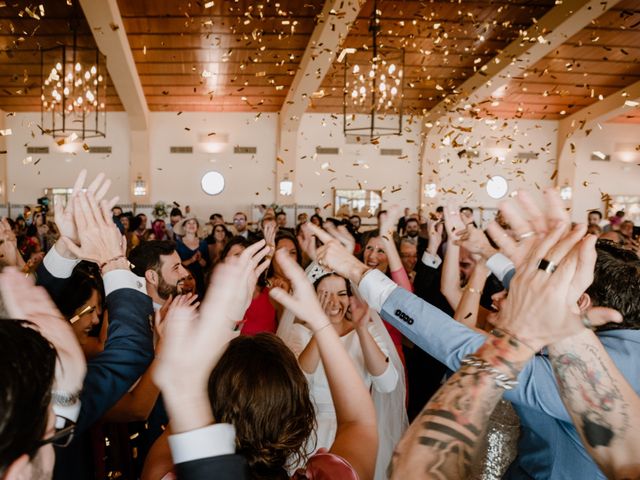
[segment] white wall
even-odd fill
[[[343,121],[341,115],[317,114],[305,114],[302,120],[299,133],[296,181],[298,203],[324,206],[333,202],[332,188],[343,189],[384,189],[383,200],[384,204],[395,203],[414,209],[417,207],[419,186],[418,167],[420,125],[418,121],[409,122],[409,117],[405,118],[403,136],[381,136],[377,145],[361,145],[347,144],[343,132]],[[316,155],[316,146],[340,148],[340,155]],[[387,148],[392,149],[402,149],[403,153],[399,156],[381,156],[380,151]],[[324,212],[329,215],[333,215],[333,206],[329,206]]]
[[[120,196],[122,204],[130,201],[129,180],[129,136],[127,114],[119,112],[107,113],[107,127],[106,138],[87,140],[87,144],[93,146],[112,145],[112,153],[108,155],[86,153],[81,147],[77,153],[63,153],[50,135],[42,135],[38,127],[40,120],[40,113],[21,113],[7,117],[6,128],[12,128],[12,135],[7,137],[7,157],[8,201],[16,204],[27,203],[32,204],[43,195],[43,190],[49,187],[60,188],[71,187],[77,175],[83,168],[87,169],[90,178],[101,172],[105,172],[113,182],[111,193]],[[48,146],[51,153],[46,155],[27,155],[26,146]],[[25,160],[28,156],[32,157],[31,163]]]
[[[438,205],[454,198],[463,204],[473,207],[496,208],[500,200],[491,198],[486,192],[486,183],[491,176],[502,176],[508,181],[509,193],[519,189],[527,189],[535,192],[554,184],[551,178],[555,169],[556,135],[557,121],[478,121],[453,119],[444,126],[432,129],[429,140],[427,153],[430,157],[432,163],[425,173],[425,182],[429,182],[433,170],[437,171],[439,194],[431,203]],[[538,158],[527,161],[519,160],[516,155],[520,152],[534,152],[538,154]],[[459,157],[458,153],[466,149],[479,152],[478,158]]]
[[[574,204],[573,213],[576,220],[585,221],[587,212],[592,209],[598,209],[604,213],[604,204],[601,199],[602,194],[617,195],[640,195],[640,152],[636,151],[636,160],[632,163],[625,163],[619,160],[615,153],[616,144],[631,144],[635,146],[640,144],[640,125],[616,124],[602,124],[600,128],[596,125],[588,136],[580,135],[576,140],[572,140],[576,147],[576,169],[575,182],[573,187],[574,195]],[[591,161],[591,155],[593,151],[599,151],[606,154],[611,154],[611,162]]]
[[[198,216],[207,217],[214,212],[222,212],[228,220],[236,210],[250,211],[250,204],[274,202],[277,114],[229,113],[155,113],[151,114],[150,138],[152,201],[177,202],[183,206],[189,204]],[[401,137],[382,137],[379,145],[347,145],[342,132],[342,117],[320,114],[305,114],[299,133],[296,172],[297,203],[325,205],[333,203],[332,188],[359,188],[384,189],[384,202],[415,208],[418,202],[419,179],[418,174],[419,122],[405,119],[405,134]],[[432,134],[433,146],[428,151],[439,174],[439,186],[445,190],[452,190],[470,206],[493,208],[498,203],[486,194],[485,187],[488,175],[502,175],[510,181],[510,191],[519,188],[536,190],[553,184],[552,176],[555,166],[557,123],[549,121],[522,121],[487,123],[467,120],[460,122],[456,119],[452,124],[468,131],[446,127]],[[12,128],[13,134],[7,138],[7,166],[9,201],[13,203],[34,203],[46,187],[68,187],[82,168],[86,168],[91,176],[103,170],[113,181],[112,192],[120,196],[123,204],[132,201],[129,182],[129,134],[126,113],[109,113],[107,121],[107,139],[87,140],[88,145],[111,145],[114,152],[109,156],[84,153],[34,155],[31,163],[22,163],[27,156],[25,145],[49,146],[52,152],[60,152],[49,136],[42,136],[38,128],[39,114],[17,114],[6,118],[6,128]],[[640,194],[640,168],[635,164],[593,162],[589,160],[592,150],[613,153],[616,143],[637,141],[640,136],[640,126],[604,124],[602,129],[594,128],[590,136],[575,142],[577,170],[574,188],[574,219],[582,220],[587,209],[602,208],[601,192],[612,194]],[[200,179],[207,170],[219,170],[226,177],[226,188],[221,195],[210,197],[201,190]],[[228,143],[221,153],[204,153],[198,145],[199,137],[212,132],[228,135]],[[514,163],[515,152],[532,151],[540,153],[538,159],[525,163]],[[457,152],[465,147],[481,150],[470,167],[466,159],[459,158]],[[233,145],[258,147],[257,155],[233,155]],[[169,154],[169,146],[194,146],[194,155]],[[315,155],[316,146],[340,148],[340,155]],[[402,158],[381,156],[380,148],[402,148]],[[443,146],[442,139],[453,130],[449,138],[466,147]],[[445,203],[448,193],[438,195],[433,204]],[[325,215],[333,215],[333,205],[328,205]],[[510,151],[498,152],[492,149],[510,147]]]
[[[277,115],[273,114],[263,114],[258,117],[254,114],[234,113],[215,114],[207,113],[185,113],[179,115],[172,113],[152,113],[151,118],[150,146],[152,177],[152,201],[176,202],[183,206],[189,204],[196,215],[208,219],[209,215],[216,212],[222,213],[228,221],[238,209],[249,213],[251,203],[268,204],[274,202]],[[225,178],[225,190],[215,197],[205,194],[201,187],[201,176],[209,170],[219,171]],[[213,132],[228,135],[228,143],[220,153],[204,153],[199,145],[200,137]],[[246,154],[238,155],[233,153],[234,146],[257,146],[257,155]],[[194,146],[194,154],[170,154],[169,146]]]

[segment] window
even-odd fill
[[[209,195],[218,195],[224,190],[225,182],[224,178],[222,174],[216,171],[209,171],[202,176],[201,184],[203,191]]]

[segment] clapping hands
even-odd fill
[[[163,347],[158,356],[159,362],[153,374],[154,381],[162,391],[171,411],[172,427],[176,431],[182,431],[197,427],[211,415],[206,392],[209,375],[230,341],[238,335],[238,327],[250,303],[258,277],[265,271],[269,264],[266,258],[271,250],[261,241],[249,246],[240,256],[230,256],[216,267],[207,294],[199,312],[196,312],[195,304],[187,299],[172,302],[165,319]],[[193,408],[194,415],[183,415],[183,410]]]
[[[620,313],[604,308],[591,309],[586,318],[577,305],[580,297],[592,282],[596,256],[594,235],[585,237],[586,225],[580,225],[570,228],[570,223],[557,192],[550,190],[545,193],[547,206],[544,215],[527,195],[519,194],[517,204],[530,214],[528,218],[516,213],[515,202],[505,203],[504,215],[522,239],[520,244],[505,236],[495,237],[496,242],[509,253],[517,268],[507,299],[498,316],[496,326],[508,331],[535,350],[584,330],[585,326],[621,321]],[[500,231],[494,226],[494,234]]]

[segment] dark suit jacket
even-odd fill
[[[183,463],[175,465],[179,480],[241,480],[250,478],[249,473],[248,465],[244,457],[236,454],[234,455],[224,455],[205,458]]]
[[[109,294],[106,299],[107,310],[109,314],[109,329],[104,351],[89,361],[80,399],[82,404],[74,439],[68,447],[56,449],[56,462],[54,478],[63,480],[92,478],[90,463],[92,459],[88,431],[128,390],[147,369],[154,357],[154,351],[150,321],[153,317],[153,306],[150,297],[136,290],[130,289],[118,289]],[[53,277],[42,265],[38,272],[38,283],[43,286],[54,296],[63,294],[69,280]]]

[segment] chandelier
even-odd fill
[[[86,139],[105,136],[106,128],[105,102],[106,104],[105,58],[96,47],[78,47],[77,42],[77,31],[79,20],[77,2],[69,24],[73,35],[72,45],[63,45],[41,50],[41,117],[43,133],[50,134],[55,138],[66,137]]]
[[[366,46],[361,50],[372,53],[367,61],[363,62],[361,53],[357,58],[357,49],[344,49],[343,125],[345,135],[363,134],[372,138],[384,135],[402,135],[402,127],[404,84],[404,49],[387,46],[378,43],[378,34],[380,30],[380,17],[381,13],[375,0],[369,26],[372,42],[371,46]]]

